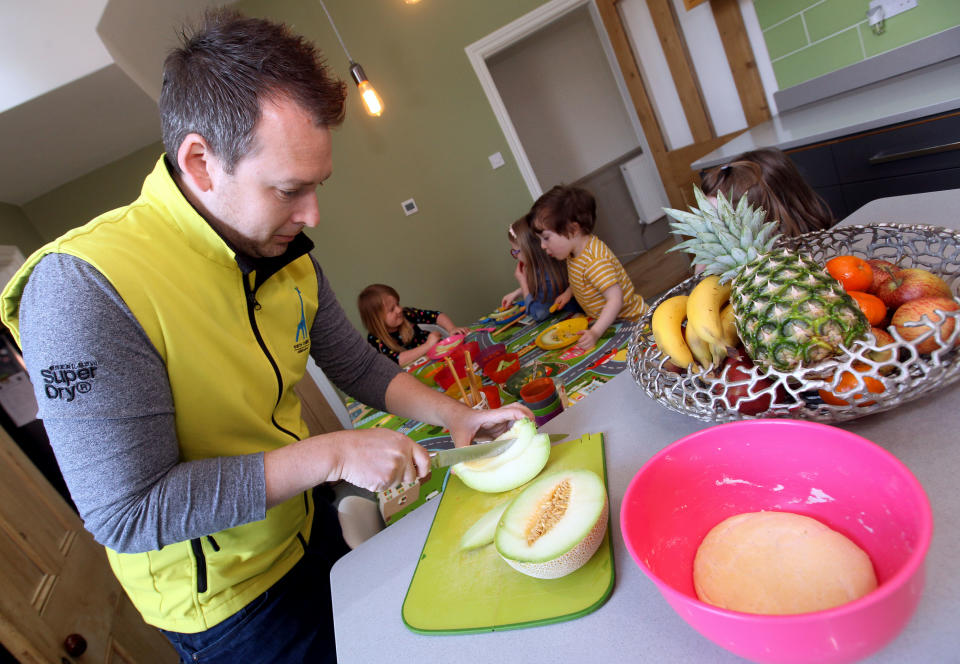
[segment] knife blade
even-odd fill
[[[431,469],[437,469],[453,465],[461,462],[470,461],[497,456],[507,450],[518,439],[514,437],[506,439],[480,443],[476,443],[463,447],[430,452],[431,462]],[[566,439],[570,434],[549,434],[551,444]]]

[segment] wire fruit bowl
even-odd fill
[[[913,341],[904,339],[893,325],[886,329],[895,342],[881,347],[872,333],[836,356],[812,366],[802,366],[790,372],[742,366],[735,380],[729,363],[720,369],[678,372],[655,344],[651,326],[653,311],[661,302],[676,295],[689,294],[700,280],[700,275],[688,278],[661,296],[635,326],[629,343],[627,361],[633,378],[651,398],[673,411],[705,421],[716,422],[763,418],[789,418],[829,423],[847,421],[891,409],[942,388],[960,377],[960,311],[941,312],[939,322],[923,316],[922,323],[932,329]],[[960,233],[939,227],[920,225],[879,224],[834,228],[780,241],[779,246],[800,250],[822,266],[833,256],[853,254],[863,259],[886,259],[901,268],[923,268],[941,277],[956,294],[960,288]],[[925,339],[936,338],[939,349],[924,355],[916,349]],[[824,402],[818,391],[829,391],[847,403],[839,405]],[[854,386],[849,393],[847,383]]]

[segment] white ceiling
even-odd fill
[[[161,66],[167,50],[175,44],[175,28],[192,18],[207,5],[226,4],[216,0],[0,0],[0,138],[3,154],[0,164],[0,202],[22,205],[46,192],[161,139],[155,99],[159,92]]]

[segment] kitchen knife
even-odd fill
[[[437,469],[453,465],[457,463],[496,456],[507,450],[518,438],[511,438],[474,444],[464,447],[435,451],[431,451],[431,469]],[[555,443],[567,438],[570,434],[549,434],[550,442]]]

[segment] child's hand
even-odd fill
[[[508,293],[502,298],[500,308],[504,310],[510,307],[521,293],[521,289],[518,288]]]
[[[439,332],[435,331],[431,331],[428,335],[427,339],[423,344],[427,349],[431,348],[437,344],[443,337]]]
[[[597,331],[593,328],[580,332],[580,338],[575,347],[585,351],[588,351],[595,347],[597,342],[603,331]]]
[[[572,297],[572,291],[568,288],[556,298],[550,311],[558,311],[562,309],[568,304]]]
[[[518,282],[523,283],[526,281],[525,276],[525,269],[523,261],[517,261],[515,268],[514,275]]]

